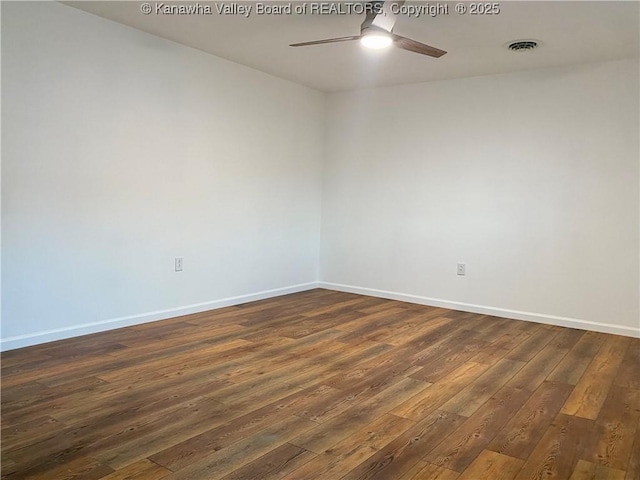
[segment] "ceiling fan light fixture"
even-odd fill
[[[331,38],[290,44],[291,47],[302,47],[359,40],[363,47],[376,50],[382,50],[393,45],[397,49],[437,58],[446,55],[445,51],[393,33],[393,28],[400,13],[395,7],[404,4],[404,0],[371,0],[362,3],[366,6],[366,16],[360,27],[360,34],[351,36]]]
[[[361,45],[369,49],[373,49],[377,50],[387,48],[392,44],[393,40],[390,34],[382,32],[372,32],[363,35],[360,39]]]

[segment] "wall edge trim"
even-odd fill
[[[10,337],[0,339],[0,351],[4,351],[90,334],[176,317],[240,304],[318,288],[316,281],[272,289],[188,305],[109,319],[56,329],[48,330]]]
[[[573,318],[540,313],[522,311],[489,306],[471,304],[467,303],[383,290],[321,281],[317,284],[320,288],[358,294],[431,306],[489,315],[513,319],[592,331],[640,338],[640,327],[636,328],[619,325],[595,322]]]

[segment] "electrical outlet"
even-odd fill
[[[466,264],[464,263],[458,263],[457,266],[457,275],[461,276],[465,276],[466,274]]]
[[[175,272],[179,272],[183,271],[183,257],[175,257],[174,264]]]

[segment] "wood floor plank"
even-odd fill
[[[548,345],[553,346],[561,350],[573,348],[580,339],[587,333],[583,330],[574,329],[570,328],[562,328],[556,336],[550,341]]]
[[[452,320],[439,316],[434,316],[434,312],[430,312],[426,314],[416,315],[412,315],[405,324],[403,329],[391,333],[383,339],[385,343],[396,346],[400,346],[412,341],[418,336],[429,334],[439,327],[449,324]]]
[[[569,480],[625,480],[625,471],[611,469],[602,465],[591,463],[584,460],[579,460]]]
[[[121,343],[127,345],[127,349],[111,352],[110,356],[118,358],[124,357],[129,358],[134,355],[153,354],[162,354],[163,350],[169,347],[177,347],[189,345],[198,346],[209,346],[207,344],[211,344],[211,339],[215,338],[217,344],[220,344],[240,339],[247,334],[248,328],[235,324],[229,324],[227,325],[219,325],[207,327],[203,326],[197,326],[188,333],[182,333],[174,335],[173,332],[158,334],[153,334],[153,331],[147,331],[145,334],[131,340],[127,339],[123,339]],[[156,341],[149,342],[150,337]]]
[[[291,392],[304,390],[308,386],[320,383],[325,384],[324,379],[334,375],[336,367],[340,368],[344,365],[361,358],[379,355],[381,345],[376,345],[357,353],[351,352],[345,353],[340,361],[332,364],[327,363],[314,368],[300,369],[294,364],[287,368],[273,372],[276,377],[269,377],[269,381],[265,378],[261,379],[256,382],[245,382],[251,385],[252,389],[240,388],[243,384],[237,384],[225,390],[216,392],[209,395],[227,404],[233,404],[236,409],[243,410],[256,409],[284,397]]]
[[[523,366],[524,362],[516,361],[508,359],[502,359],[444,404],[441,409],[469,417],[482,406],[486,401],[515,375]]]
[[[475,316],[474,319],[479,322],[471,327],[471,337],[489,344],[494,342],[499,338],[503,336],[504,334],[514,323],[506,319],[488,315],[484,315],[480,316]]]
[[[121,468],[135,461],[140,460],[167,446],[207,430],[210,426],[220,424],[226,411],[218,402],[202,397],[189,403],[161,422],[155,422],[152,428],[143,434],[139,431],[134,435],[129,435],[125,432],[107,439],[99,440],[88,447],[93,457],[116,469]]]
[[[2,361],[0,367],[0,373],[3,377],[12,367],[24,367],[27,362],[36,365],[40,365],[53,359],[54,358],[42,351],[44,345],[38,345],[26,347],[19,349],[11,350],[2,352]]]
[[[547,379],[552,381],[576,385],[606,339],[606,335],[594,332],[586,332],[571,349],[568,353],[553,371],[549,375]]]
[[[461,325],[452,320],[450,321],[439,325],[435,328],[424,333],[419,334],[405,344],[405,347],[413,347],[419,350],[423,349],[426,353],[425,357],[429,355],[431,350],[445,342],[462,330],[464,330]],[[424,363],[421,358],[416,358],[416,361]]]
[[[532,395],[513,418],[509,421],[493,440],[487,448],[493,451],[523,460],[527,459],[555,417],[573,389],[572,385],[550,382],[544,382]]]
[[[485,449],[497,434],[525,403],[530,396],[530,392],[509,387],[503,387],[457,429],[425,455],[423,459],[438,466],[444,467],[455,471],[462,472],[472,463],[479,453]]]
[[[309,403],[328,394],[333,389],[324,385],[318,385],[292,394],[287,397],[267,406],[251,411],[235,418],[231,418],[226,422],[216,427],[182,441],[153,454],[149,458],[160,465],[175,471],[197,462],[207,456],[209,452],[221,450],[232,444],[257,433],[272,424],[294,415],[298,410],[303,408]]]
[[[430,358],[427,366],[422,361],[423,368],[418,372],[411,377],[432,383],[434,383],[440,380],[473,357],[483,348],[487,346],[487,342],[473,339],[456,343],[442,349],[442,351]]]
[[[106,382],[94,384],[88,379],[86,388],[79,387],[78,389],[72,388],[68,391],[63,387],[58,386],[51,389],[53,394],[40,397],[32,402],[24,402],[23,406],[15,409],[3,410],[3,420],[8,424],[15,424],[28,422],[42,416],[42,412],[46,411],[48,415],[54,417],[56,413],[69,412],[69,405],[82,406],[91,404],[91,398],[98,398],[102,400],[111,394],[115,395],[129,389],[142,388],[141,384],[146,383],[144,377],[132,378],[124,384],[110,384]],[[150,384],[155,380],[160,380],[161,376],[149,375],[146,379]]]
[[[142,459],[102,478],[101,480],[159,480],[165,477],[171,473],[171,471],[162,467],[147,459]]]
[[[216,391],[212,396],[228,403],[234,402],[256,392],[268,389],[279,382],[302,385],[309,379],[319,379],[322,372],[328,372],[324,378],[331,377],[333,364],[329,360],[337,358],[333,349],[334,345],[330,348],[323,344],[323,350],[313,360],[308,360],[298,357],[288,357],[286,362],[276,362],[273,369],[261,375],[253,376],[242,382],[243,377],[238,378],[219,375],[234,382]],[[345,352],[340,360],[341,364],[361,361],[365,359],[374,358],[391,348],[383,344],[365,344],[356,348],[352,348]]]
[[[416,364],[427,367],[425,373],[437,368],[452,352],[455,361],[455,354],[463,350],[470,354],[469,350],[478,351],[479,347],[488,344],[471,336],[473,331],[468,329],[466,324],[451,324],[444,324],[434,329],[429,333],[412,341],[409,345],[415,345],[419,348],[414,357]],[[419,338],[423,338],[419,345],[415,343]],[[461,361],[466,361],[467,357]]]
[[[208,345],[200,348],[196,351],[189,351],[176,355],[167,356],[163,355],[159,355],[153,360],[140,364],[134,365],[111,372],[99,375],[99,378],[108,382],[116,382],[131,376],[143,375],[152,370],[157,375],[170,374],[175,371],[182,371],[202,365],[210,365],[214,361],[220,362],[229,357],[224,355],[224,352],[241,352],[255,347],[252,342],[242,339],[236,339],[220,345]]]
[[[462,480],[512,480],[520,470],[524,461],[502,454],[487,450],[483,450],[471,464],[457,479]]]
[[[224,448],[208,455],[202,459],[181,469],[167,477],[168,480],[184,479],[185,480],[221,478],[257,459],[316,425],[315,423],[295,416],[291,416],[266,428],[251,436],[247,437]]]
[[[294,365],[301,369],[312,368],[319,365],[326,364],[328,359],[335,358],[336,351],[343,353],[344,346],[338,342],[323,342],[321,348],[322,354],[315,352],[316,346],[297,349],[294,341],[289,345],[290,353],[282,353],[268,363],[261,357],[247,359],[243,362],[233,364],[233,368],[219,370],[215,373],[218,378],[223,378],[234,384],[243,384],[243,382],[258,381],[264,377],[268,378],[276,370]],[[391,349],[387,345],[368,342],[363,342],[353,346],[350,353],[354,355],[369,348],[377,348],[380,352]]]
[[[300,468],[287,475],[284,480],[323,479],[333,479],[340,478],[358,465],[372,456],[384,446],[413,426],[415,422],[388,414],[386,414],[333,446]]]
[[[79,456],[88,455],[101,460],[105,464],[111,462],[119,468],[144,457],[147,452],[163,442],[174,442],[179,440],[182,435],[192,435],[211,427],[208,425],[222,423],[226,415],[226,407],[212,400],[201,397],[200,398],[172,405],[166,409],[149,414],[118,421],[102,418],[100,422],[92,421],[73,427],[66,428],[45,440],[34,443],[13,451],[9,451],[8,455],[19,464],[32,462],[40,466],[51,465],[66,461],[70,461]]]
[[[210,347],[206,340],[198,342],[192,342],[170,346],[164,349],[156,349],[139,355],[135,353],[128,357],[101,356],[98,361],[86,363],[82,362],[73,362],[68,369],[60,370],[39,380],[49,386],[60,386],[83,377],[96,376],[107,381],[126,380],[133,377],[152,375],[158,375],[152,365],[160,365],[166,360],[168,364],[177,357],[189,360],[188,352],[193,352],[195,356],[203,356],[200,349]],[[231,352],[239,350],[244,347],[240,347],[228,351]],[[243,348],[250,348],[254,345],[248,345]],[[113,372],[114,378],[109,377]],[[238,355],[244,353],[240,351]],[[216,355],[215,351],[211,352]]]
[[[49,416],[42,416],[26,422],[9,426],[2,429],[2,441],[3,451],[11,451],[40,441],[54,435],[66,426],[63,423]]]
[[[113,480],[135,479],[244,480],[332,480],[355,479],[403,480],[598,479],[640,480],[640,340],[338,292],[318,289],[1,353],[1,478]]]
[[[51,398],[53,395],[47,386],[37,381],[30,381],[16,386],[10,389],[6,389],[6,394],[4,391],[0,402],[2,409],[5,412],[23,408],[30,404],[39,402],[44,399]]]
[[[584,449],[586,440],[594,425],[593,421],[584,418],[562,414],[558,414],[517,475],[516,480],[546,479],[553,480],[564,480],[571,476]]]
[[[457,480],[459,476],[458,472],[439,467],[424,461],[419,461],[398,480]]]
[[[640,390],[640,339],[634,339],[630,342],[617,375],[614,381],[615,385],[637,390]]]
[[[636,427],[636,432],[631,451],[630,459],[626,471],[625,480],[631,480],[640,478],[640,418]]]
[[[489,367],[483,364],[471,362],[467,362],[454,371],[441,381],[434,384],[392,410],[395,415],[414,420],[418,420],[438,409],[446,402],[485,372]]]
[[[56,402],[63,398],[67,398],[75,394],[76,398],[104,387],[108,388],[109,383],[97,377],[94,376],[90,377],[84,377],[78,380],[64,383],[63,385],[51,387],[44,386],[39,382],[31,382],[12,389],[13,393],[19,395],[14,401],[9,396],[3,398],[2,411],[6,418],[13,418],[17,420],[34,417],[28,413],[35,413],[36,416],[41,413],[43,405],[48,402]],[[41,388],[35,389],[30,388],[26,389],[20,387],[29,387],[34,383],[39,384]],[[16,389],[19,393],[15,392]]]
[[[80,372],[89,376],[93,373],[87,373],[98,371],[105,367],[105,355],[94,355],[78,361],[70,362],[63,359],[53,359],[44,363],[42,366],[37,366],[27,371],[22,371],[19,366],[13,368],[11,372],[2,374],[2,386],[6,389],[18,386],[30,381],[43,381],[54,376],[59,376],[61,368],[67,367],[69,369],[68,374],[72,377],[77,379]]]
[[[605,400],[622,360],[630,339],[623,337],[609,337],[589,365],[562,409],[561,413],[592,419],[596,419]]]
[[[324,383],[338,389],[346,391],[354,389],[354,386],[375,378],[380,378],[382,372],[396,372],[396,374],[410,375],[420,368],[414,368],[414,362],[409,358],[410,354],[413,350],[406,347],[402,349],[391,349],[371,357],[349,365],[348,367],[325,380]]]
[[[393,385],[403,380],[405,377],[401,369],[395,370],[393,366],[379,370],[375,375],[366,377],[366,378],[354,383],[351,388],[335,389],[330,379],[324,383],[332,386],[335,392],[312,403],[303,411],[297,414],[298,415],[319,423],[323,423],[336,417],[344,412],[348,409],[382,392]]]
[[[381,449],[377,453],[344,476],[342,480],[353,480],[388,479],[399,478],[410,470],[420,460],[428,446],[439,441],[447,432],[455,429],[461,424],[463,417],[452,413],[441,411],[436,411],[419,422],[397,438]]]
[[[588,443],[582,458],[591,462],[615,469],[625,471],[630,460],[635,435],[640,416],[640,391],[613,385],[597,419],[594,430],[590,434]]]
[[[322,453],[336,443],[356,432],[379,416],[389,412],[393,407],[430,386],[430,384],[409,378],[404,378],[373,397],[357,405],[351,407],[336,417],[309,430],[302,435],[292,440],[293,444],[317,453]]]
[[[553,345],[547,345],[536,355],[519,371],[507,382],[508,386],[525,389],[532,391],[536,390],[542,383],[548,375],[564,357],[568,351],[567,349],[560,349]]]
[[[386,312],[382,315],[378,314],[371,314],[362,318],[366,323],[361,327],[348,333],[341,339],[348,342],[357,339],[363,338],[371,341],[382,342],[394,335],[401,333],[404,329],[403,326],[409,323],[414,316],[413,312],[400,308],[399,307],[398,311],[390,311]],[[372,321],[375,316],[378,320]],[[376,327],[372,328],[375,323]]]
[[[511,330],[504,334],[495,341],[472,357],[469,361],[491,365],[492,365],[506,356],[511,351],[531,336],[530,331],[522,331],[512,326]]]
[[[45,462],[31,464],[25,468],[20,468],[20,463],[14,464],[14,463],[7,465],[3,460],[2,467],[2,478],[18,478],[38,480],[49,480],[53,479],[68,480],[96,480],[112,473],[113,469],[92,458],[83,456],[76,456],[68,458],[65,455],[58,458],[52,458]]]
[[[551,341],[552,341],[555,336],[554,334],[549,335],[549,332],[540,326],[537,330],[532,333],[530,337],[529,337],[517,346],[506,355],[506,358],[519,361],[526,362],[530,360]]]
[[[272,480],[281,479],[302,465],[306,464],[318,455],[288,443],[278,447],[266,454],[223,477],[224,480],[244,480],[251,479]]]
[[[178,377],[175,382],[161,377],[147,383],[140,382],[134,387],[127,388],[125,383],[111,391],[97,390],[91,397],[86,398],[72,409],[67,409],[58,405],[50,414],[56,419],[70,425],[74,425],[85,422],[90,419],[101,419],[111,417],[125,417],[131,411],[135,414],[141,410],[147,415],[173,405],[178,405],[182,401],[202,396],[216,389],[223,388],[227,385],[226,381],[204,377],[200,378]],[[128,406],[124,409],[122,405]]]
[[[107,466],[94,459],[86,457],[80,457],[74,459],[67,463],[57,465],[53,468],[44,470],[39,472],[37,468],[32,469],[29,474],[28,478],[34,480],[49,480],[53,479],[62,480],[95,480],[100,479],[114,471]]]

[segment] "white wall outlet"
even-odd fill
[[[183,271],[183,257],[175,257],[174,264],[175,272],[179,272]]]
[[[466,264],[464,263],[458,263],[457,266],[457,275],[461,276],[465,276],[466,274]]]

